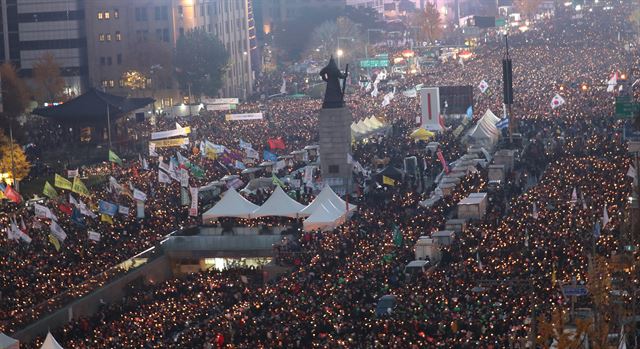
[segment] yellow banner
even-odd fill
[[[393,186],[395,186],[395,180],[389,177],[383,175],[383,184]]]
[[[156,148],[173,147],[178,147],[184,145],[188,145],[190,140],[186,137],[182,138],[180,138],[161,140],[160,140],[149,142],[154,144]]]
[[[55,174],[55,179],[54,186],[60,188],[70,190],[72,189],[72,182],[65,178],[57,174]]]
[[[90,193],[89,191],[82,181],[81,181],[79,177],[75,177],[73,183],[72,191],[82,196],[90,197]]]

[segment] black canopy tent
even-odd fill
[[[114,130],[118,134],[117,128],[114,128],[113,123],[118,119],[136,110],[153,103],[155,99],[149,98],[130,98],[113,95],[92,88],[87,92],[61,105],[34,109],[32,113],[38,115],[48,118],[60,124],[73,128],[74,138],[80,138],[80,130],[89,128],[91,134],[90,138],[92,142],[104,140],[104,131],[109,123],[113,124],[109,127]]]
[[[93,88],[86,93],[79,96],[61,105],[34,109],[33,114],[39,115],[45,117],[50,118],[60,123],[70,123],[84,125],[106,124],[108,116],[112,121],[133,111],[144,107],[154,102],[153,98],[130,98],[118,96],[106,93]]]

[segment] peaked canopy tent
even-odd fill
[[[99,91],[94,88],[87,92],[67,102],[57,106],[38,108],[34,109],[32,113],[38,115],[51,119],[61,124],[72,126],[75,139],[80,139],[80,129],[89,127],[96,129],[91,131],[91,141],[100,140],[104,135],[103,129],[107,128],[108,124],[114,122],[120,118],[134,111],[145,107],[154,102],[155,100],[151,98],[130,98],[118,96]],[[118,129],[112,126],[115,135],[118,135]],[[96,138],[92,133],[95,132]]]
[[[425,141],[430,139],[434,137],[435,133],[431,131],[425,129],[421,127],[412,132],[410,136],[412,138],[415,140],[420,140]]]
[[[260,207],[252,203],[243,197],[234,189],[231,188],[223,194],[222,199],[202,215],[203,222],[211,221],[221,217],[248,218],[253,217],[252,213]]]
[[[5,333],[0,333],[0,349],[19,349],[19,341],[4,334]]]
[[[57,341],[52,335],[49,331],[40,349],[64,349]]]
[[[295,218],[299,217],[301,211],[306,207],[288,196],[280,186],[276,186],[275,190],[266,202],[252,214],[252,217],[275,216]]]
[[[144,107],[156,101],[151,98],[130,98],[113,95],[92,88],[87,92],[61,105],[34,109],[34,114],[53,119],[58,122],[63,123],[77,123],[88,124],[107,123],[107,113],[111,120],[115,120],[133,111]]]
[[[305,231],[318,230],[331,230],[344,223],[349,213],[358,208],[354,205],[348,204],[343,200],[327,185],[309,205],[302,210],[301,215],[306,215],[310,216],[303,222],[303,227]]]
[[[500,119],[495,116],[489,109],[480,120],[476,123],[475,127],[471,129],[468,135],[473,144],[486,148],[492,149],[497,142],[500,136],[500,132],[495,125]]]
[[[322,203],[331,202],[334,207],[343,208],[340,210],[344,213],[347,207],[346,202],[339,197],[331,188],[330,186],[326,185],[314,200],[308,205],[300,212],[301,216],[311,216],[314,212],[314,211],[320,207]],[[348,210],[351,212],[358,207],[349,203]]]

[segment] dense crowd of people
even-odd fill
[[[413,243],[420,237],[442,229],[446,220],[455,215],[456,203],[470,193],[487,191],[487,174],[485,169],[466,175],[452,193],[428,208],[419,204],[433,190],[416,181],[404,181],[394,186],[381,185],[365,173],[357,173],[358,193],[349,200],[359,207],[348,222],[333,231],[299,233],[292,271],[263,286],[258,270],[238,269],[202,272],[153,285],[134,287],[122,303],[105,305],[92,317],[76,320],[52,332],[65,348],[275,348],[279,347],[384,348],[518,348],[529,335],[532,313],[545,314],[568,303],[558,288],[572,279],[587,280],[587,268],[594,254],[609,257],[620,252],[620,230],[632,182],[626,174],[631,162],[613,113],[613,93],[607,91],[607,81],[614,71],[640,76],[638,51],[624,49],[625,39],[617,40],[626,22],[624,6],[607,12],[585,13],[581,19],[559,17],[532,24],[527,32],[510,36],[510,54],[514,61],[515,92],[514,119],[524,138],[530,140],[507,184],[506,198],[491,203],[500,216],[474,222],[443,251],[443,260],[426,275],[411,277],[404,273],[404,266],[414,259]],[[83,198],[91,208],[100,199],[131,207],[129,216],[116,216],[111,223],[88,217],[79,225],[67,214],[68,192],[44,203],[54,212],[68,236],[59,251],[48,240],[48,224],[27,207],[4,203],[0,223],[5,228],[15,216],[33,240],[30,244],[0,236],[0,288],[0,332],[12,332],[71,299],[79,297],[121,273],[114,265],[152,246],[175,229],[199,223],[180,202],[180,187],[157,182],[159,158],[144,156],[151,170],[145,170],[136,158],[123,166],[109,164],[82,168],[83,175],[110,176],[147,194],[144,220],[136,219],[133,198],[109,189],[106,183],[91,188],[92,198]],[[386,158],[398,168],[405,157],[417,156],[421,175],[436,174],[443,170],[439,158],[425,150],[425,143],[411,140],[419,101],[399,93],[416,85],[474,85],[487,80],[490,89],[475,99],[474,112],[476,119],[488,109],[501,111],[500,62],[505,50],[493,42],[477,46],[470,61],[445,63],[396,80],[397,94],[388,106],[381,107],[382,96],[394,87],[382,85],[378,98],[360,88],[346,98],[355,120],[377,115],[393,127],[388,134],[354,145],[353,158],[375,174],[377,159]],[[241,104],[239,111],[264,111],[264,121],[226,122],[221,112],[203,112],[197,117],[157,121],[156,130],[172,129],[175,122],[192,127],[192,145],[205,140],[227,147],[230,154],[240,150],[239,141],[249,142],[260,155],[268,146],[268,139],[283,138],[285,145],[281,155],[318,142],[317,114],[322,102],[312,99],[290,100],[284,99]],[[204,171],[203,176],[190,178],[190,186],[203,186],[226,175],[242,172],[230,162],[203,157],[197,148],[178,151]],[[445,157],[451,162],[465,153],[464,136],[455,137],[450,130],[435,136]],[[398,303],[389,315],[376,316],[376,302],[385,294],[395,295]],[[286,191],[297,191],[299,202],[309,203],[314,195],[287,182]],[[279,178],[307,165],[302,161],[278,171]],[[610,220],[595,237],[594,230],[605,209]],[[277,74],[263,83],[266,91],[283,83]],[[268,191],[248,195],[249,199],[260,205],[268,196]],[[550,101],[559,92],[567,103],[553,110]],[[87,229],[102,233],[98,242],[86,239]],[[175,155],[175,150],[158,150],[165,162]],[[401,243],[394,238],[395,227],[402,233]],[[139,125],[143,134],[152,130],[150,125]],[[571,200],[574,189],[579,200]],[[531,176],[531,181],[514,179]],[[262,224],[261,220],[241,224]]]

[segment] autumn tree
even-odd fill
[[[364,53],[364,49],[365,39],[357,24],[351,20],[345,17],[340,17],[333,21],[326,21],[316,28],[313,32],[308,47],[308,51],[309,55],[317,59],[324,60],[331,55],[335,55],[338,48],[343,50],[345,57],[342,61],[349,61],[349,57],[354,57]]]
[[[11,180],[17,179],[19,181],[26,177],[29,173],[31,166],[21,146],[15,143],[11,147],[11,143],[8,137],[2,133],[0,133],[0,173],[8,173]],[[15,164],[15,174],[12,172]]]
[[[62,96],[65,83],[61,75],[60,66],[56,61],[54,55],[50,53],[45,53],[33,66],[33,79],[35,83],[34,96],[38,102],[49,102],[56,101]]]
[[[134,53],[128,58],[127,66],[130,68],[124,72],[122,77],[125,87],[135,90],[171,88],[173,77],[173,59],[171,50],[168,45],[157,40],[135,42],[135,48],[129,51]]]
[[[432,42],[442,37],[443,33],[442,21],[439,13],[435,5],[431,3],[427,3],[424,10],[418,11],[411,16],[411,24],[416,27],[418,27],[418,41],[425,41]]]
[[[554,341],[558,349],[580,348],[584,341],[588,338],[589,348],[598,349],[608,349],[608,337],[612,323],[612,309],[610,300],[611,282],[611,276],[608,264],[604,257],[595,257],[589,270],[587,286],[594,316],[590,319],[577,319],[573,328],[568,326],[565,320],[565,313],[561,310],[554,311],[549,319],[543,316],[538,319],[538,330],[537,344],[543,348],[548,349]]]
[[[192,30],[179,38],[176,45],[175,64],[177,78],[182,90],[186,92],[190,85],[192,94],[197,97],[202,95],[213,96],[217,95],[223,84],[223,79],[228,67],[229,55],[221,41],[213,35],[202,30]]]
[[[514,5],[517,10],[524,16],[528,18],[534,15],[544,0],[514,0]]]
[[[0,77],[2,81],[2,91],[3,113],[5,117],[13,119],[23,113],[27,107],[30,101],[30,95],[27,87],[25,83],[18,75],[15,67],[9,63],[5,63],[0,66]]]

